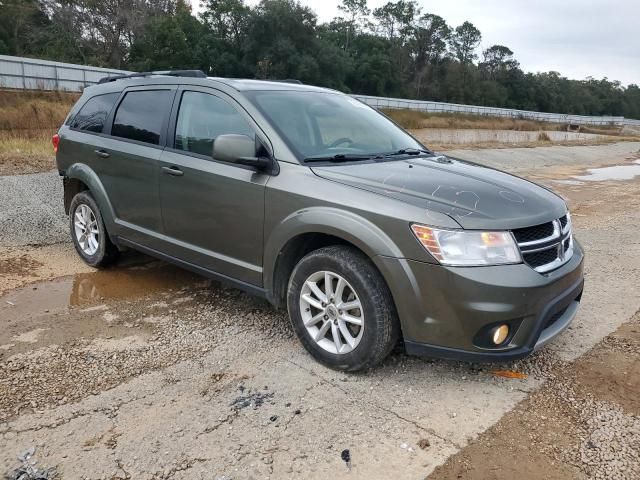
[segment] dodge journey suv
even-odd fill
[[[583,290],[583,251],[573,236],[570,216],[564,201],[546,188],[497,170],[435,154],[379,112],[343,93],[298,83],[210,78],[197,71],[139,73],[105,80],[86,89],[54,139],[58,169],[64,181],[64,204],[70,218],[70,233],[78,253],[89,266],[101,267],[110,264],[122,249],[132,248],[267,298],[275,307],[286,307],[295,333],[312,356],[332,368],[354,371],[378,365],[402,339],[407,353],[473,361],[509,360],[523,357],[551,340],[568,326],[576,314]]]

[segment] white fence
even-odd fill
[[[80,91],[86,87],[96,83],[102,78],[106,76],[130,73],[122,70],[109,69],[19,57],[0,55],[0,88]],[[640,126],[640,120],[627,119],[623,117],[603,116],[583,116],[529,111],[438,102],[357,95],[352,96],[376,108],[407,109],[438,113],[460,113],[526,119],[549,122],[588,125],[629,125]]]
[[[522,110],[455,104],[438,102],[377,97],[360,95],[354,95],[354,97],[375,108],[406,109],[436,113],[460,113],[486,116],[515,118],[557,123],[562,123],[584,125],[622,125],[628,122],[636,122],[640,124],[639,120],[630,120],[617,116],[587,116],[527,111]]]
[[[0,87],[4,88],[79,91],[86,87],[96,83],[105,76],[127,73],[123,71],[42,60],[0,55]]]

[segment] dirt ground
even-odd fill
[[[587,250],[586,289],[580,311],[571,328],[551,345],[527,359],[502,365],[480,365],[411,357],[398,350],[378,369],[360,374],[340,374],[316,364],[295,340],[285,315],[256,298],[138,254],[128,254],[112,269],[97,272],[78,261],[70,243],[50,237],[42,245],[39,230],[21,226],[20,236],[0,235],[0,432],[0,476],[20,466],[17,456],[32,447],[37,468],[56,467],[59,478],[130,479],[369,478],[436,479],[589,478],[637,479],[640,475],[639,374],[640,370],[640,242],[640,176],[624,181],[575,180],[600,166],[629,165],[637,158],[637,143],[595,147],[550,147],[543,149],[454,152],[459,156],[512,171],[550,186],[569,200],[577,236]],[[62,216],[57,222],[64,227],[66,219],[48,203],[60,201],[42,189],[43,214]],[[0,217],[0,225],[18,225],[12,218]],[[18,188],[18,176],[4,182]]]

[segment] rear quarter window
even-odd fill
[[[132,91],[127,93],[117,109],[111,131],[112,136],[119,137],[151,144],[159,145],[162,131],[169,114],[173,91],[169,90],[148,90],[146,91]]]
[[[120,94],[119,92],[94,96],[87,101],[73,118],[71,118],[69,126],[75,129],[92,132],[99,133],[103,131],[104,125],[108,116],[115,104]]]

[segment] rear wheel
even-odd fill
[[[88,191],[83,191],[75,195],[71,202],[69,211],[71,236],[77,252],[86,263],[94,267],[104,267],[114,262],[118,255],[118,251],[109,238],[98,205]]]
[[[398,340],[400,333],[399,323],[390,292],[383,278],[371,261],[354,247],[332,246],[317,250],[304,257],[294,269],[290,279],[288,293],[288,311],[294,330],[305,348],[320,362],[332,368],[348,371],[356,371],[372,367],[381,362],[390,352]]]

